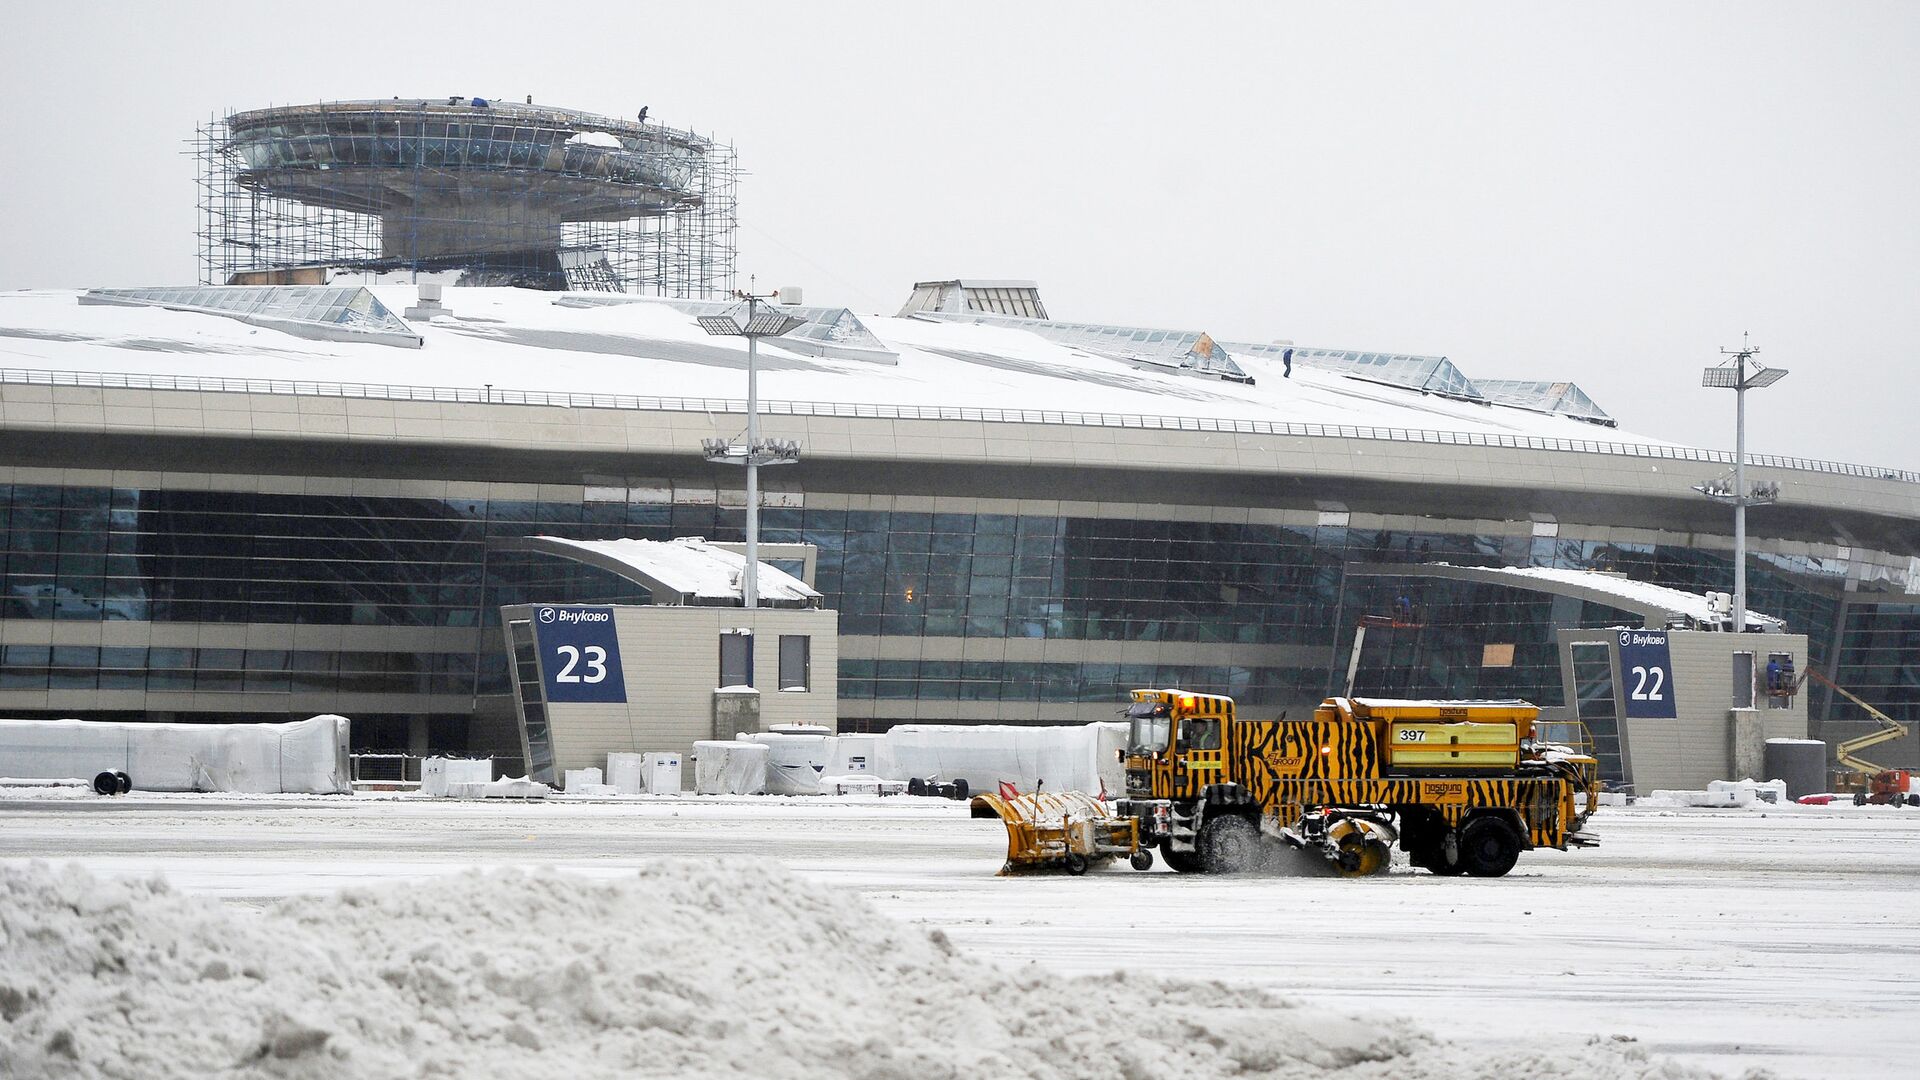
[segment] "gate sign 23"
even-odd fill
[[[1632,718],[1676,718],[1675,690],[1666,631],[1622,630],[1618,635],[1621,688],[1625,698],[1625,716]]]
[[[620,703],[627,701],[612,607],[539,606],[535,611],[535,626],[543,670],[546,698],[549,703],[581,702]]]

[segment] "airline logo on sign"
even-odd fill
[[[627,700],[612,607],[542,606],[535,611],[535,625],[547,700],[551,703],[623,703]]]
[[[1675,719],[1675,693],[1667,632],[1663,631],[1621,630],[1618,635],[1620,674],[1626,717]]]

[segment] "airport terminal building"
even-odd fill
[[[763,433],[799,444],[800,462],[763,471],[763,539],[810,548],[812,584],[838,614],[839,726],[873,731],[903,721],[1038,723],[1108,719],[1129,687],[1168,684],[1233,695],[1254,715],[1299,707],[1345,687],[1356,626],[1373,623],[1355,674],[1360,692],[1520,698],[1586,716],[1559,667],[1555,636],[1565,629],[1657,625],[1663,604],[1617,583],[1651,583],[1694,595],[1732,588],[1730,513],[1693,489],[1727,472],[1731,455],[1629,435],[1569,383],[1480,385],[1445,359],[1299,347],[1233,342],[1193,329],[1106,326],[1051,320],[1029,284],[924,282],[895,316],[798,307],[802,328],[760,345]],[[739,470],[708,463],[702,445],[744,429],[744,341],[705,335],[695,321],[724,303],[520,288],[447,288],[438,306],[409,287],[337,284],[0,294],[0,523],[5,529],[0,715],[198,720],[351,715],[358,747],[519,754],[502,607],[533,603],[647,604],[645,584],[531,538],[741,541],[745,514]],[[1779,504],[1751,512],[1750,606],[1807,639],[1808,663],[1901,720],[1920,721],[1920,474],[1763,455],[1752,473],[1780,486]],[[1812,733],[1833,741],[1868,729],[1853,705],[1809,693]],[[1889,746],[1889,765],[1920,760],[1911,741]]]

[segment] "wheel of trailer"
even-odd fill
[[[922,779],[917,777],[911,777],[907,784],[907,794],[914,796],[923,796],[928,794],[926,782]]]
[[[1868,796],[1863,792],[1856,792],[1853,799],[1855,806],[1863,806],[1868,804]]]
[[[112,771],[102,771],[93,779],[92,788],[97,794],[105,796],[118,794],[118,776]]]
[[[1065,868],[1070,875],[1077,876],[1085,874],[1089,867],[1089,860],[1087,856],[1078,852],[1070,852],[1065,855]]]
[[[1520,841],[1511,825],[1495,817],[1483,816],[1468,822],[1461,832],[1459,863],[1468,875],[1479,877],[1498,877],[1507,874],[1516,863],[1520,852]]]
[[[122,795],[127,794],[132,790],[132,782],[129,774],[123,771],[119,771],[114,774],[117,782],[117,793]]]
[[[1196,842],[1201,868],[1208,873],[1243,873],[1252,869],[1257,861],[1260,838],[1257,826],[1247,818],[1230,813],[1209,819],[1202,827]]]
[[[1159,853],[1169,868],[1178,873],[1198,873],[1203,869],[1200,857],[1197,852],[1182,852],[1172,849],[1170,841],[1162,840]]]
[[[1152,868],[1154,861],[1153,852],[1146,848],[1140,848],[1132,853],[1129,858],[1129,864],[1134,870],[1144,872]]]

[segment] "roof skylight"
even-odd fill
[[[422,338],[363,286],[210,286],[90,290],[80,298],[82,303],[146,306],[218,315],[304,337],[329,340],[366,341],[420,348]]]

